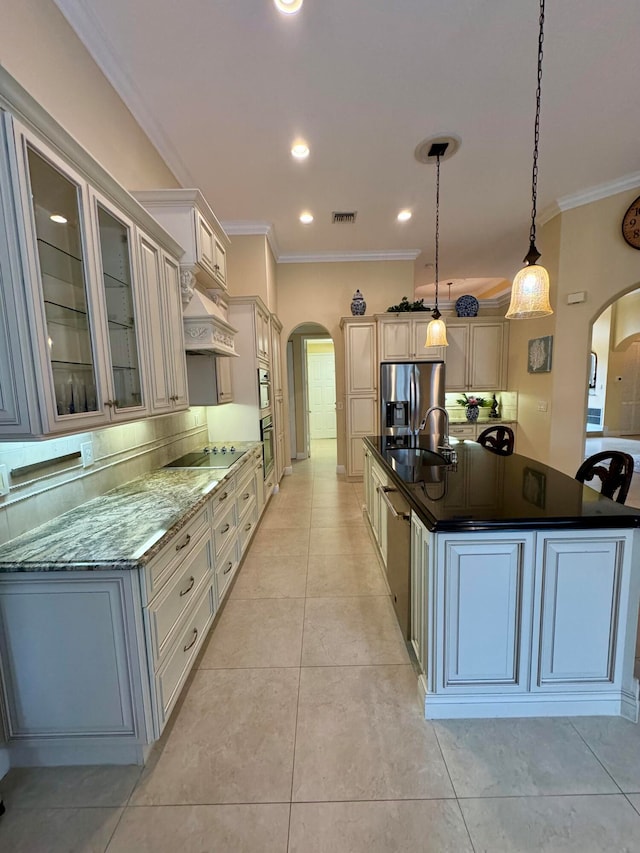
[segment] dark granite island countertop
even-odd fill
[[[224,480],[221,472],[190,469],[159,469],[87,502],[0,546],[0,573],[136,569],[147,563],[202,507],[215,487]],[[230,469],[223,474],[227,477],[234,469]]]
[[[503,457],[487,450],[475,442],[460,442],[453,445],[457,453],[457,463],[448,466],[408,464],[402,452],[389,437],[373,436],[365,438],[365,443],[408,499],[414,509],[427,528],[434,531],[469,531],[520,529],[526,530],[561,529],[627,528],[640,526],[640,509],[625,506],[602,496],[598,492],[567,475],[537,461],[518,454]],[[428,435],[420,438],[418,449],[430,450]]]

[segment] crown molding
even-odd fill
[[[378,261],[414,261],[421,254],[421,250],[388,250],[382,251],[326,253],[279,255],[278,263],[286,264],[303,263],[311,263],[354,262],[363,261],[367,262]]]
[[[582,191],[559,198],[555,202],[544,209],[539,219],[540,224],[544,224],[550,220],[559,213],[601,200],[628,190],[640,188],[640,172],[635,172],[609,182],[593,186]]]
[[[183,186],[192,186],[196,183],[177,152],[151,113],[128,73],[124,71],[122,62],[95,15],[86,6],[82,0],[53,0],[90,55],[129,110],[179,183]]]

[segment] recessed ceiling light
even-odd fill
[[[68,219],[61,214],[55,213],[50,215],[50,220],[56,223],[62,224],[66,224]]]
[[[274,0],[274,4],[279,11],[285,14],[294,14],[298,12],[302,6],[303,0]]]
[[[398,221],[402,222],[406,222],[412,218],[412,213],[409,209],[404,209],[399,212],[397,216]]]
[[[313,220],[314,218],[312,214],[308,212],[305,212],[300,215],[299,219],[301,223],[305,224],[309,224],[314,221]]]
[[[310,151],[308,146],[304,142],[300,142],[293,145],[291,149],[291,153],[293,157],[300,160],[305,159],[309,156]]]

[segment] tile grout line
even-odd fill
[[[453,791],[457,806],[467,834],[473,853],[475,853],[476,849],[461,806],[460,800],[443,751],[437,733],[436,727],[431,722],[431,727],[444,765]]]
[[[619,793],[624,794],[621,787],[611,773],[598,756],[583,736],[579,730],[574,724],[570,718],[568,718],[568,722],[597,761],[618,789]]]

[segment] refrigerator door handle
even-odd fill
[[[410,398],[409,407],[410,411],[409,420],[409,424],[411,433],[414,437],[416,434],[416,421],[417,417],[416,408],[416,383],[415,368],[412,368],[410,375]]]

